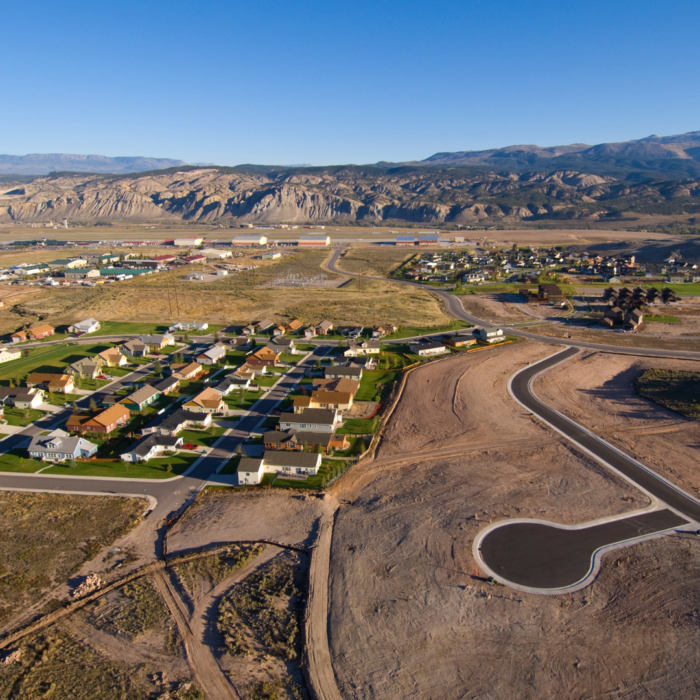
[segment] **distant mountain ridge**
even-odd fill
[[[700,130],[683,134],[663,137],[654,135],[638,140],[594,145],[578,144],[549,147],[541,147],[533,145],[518,145],[480,151],[443,152],[434,154],[416,164],[430,166],[456,165],[461,166],[487,166],[510,171],[529,171],[574,170],[602,175],[623,176],[633,172],[676,178],[700,177]]]
[[[59,154],[31,154],[19,156],[0,154],[0,174],[25,175],[44,175],[54,172],[71,172],[117,174],[126,174],[153,170],[157,170],[185,165],[185,161],[165,158],[154,158],[138,156],[132,157],[111,157],[99,155]]]

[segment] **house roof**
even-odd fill
[[[122,355],[116,347],[112,347],[98,353],[98,356],[108,361],[118,361]]]
[[[170,447],[175,448],[183,438],[172,436],[165,436],[158,434],[150,434],[141,438],[130,447],[132,448],[121,454],[127,454],[132,453],[142,457],[147,456],[154,446]]]
[[[261,348],[252,354],[251,357],[255,357],[262,360],[275,359],[275,360],[279,357],[279,353],[273,350],[269,347],[266,346]]]
[[[360,379],[362,375],[362,368],[358,367],[334,366],[325,368],[325,376],[349,377],[347,378],[354,377]]]
[[[98,446],[80,437],[71,437],[64,431],[59,429],[52,432],[45,436],[36,436],[32,439],[28,449],[29,452],[43,452],[45,453],[58,452],[66,454],[75,454],[79,447],[88,451]]]
[[[164,392],[169,390],[179,385],[179,379],[171,376],[153,385],[156,390],[160,392]]]
[[[123,345],[131,350],[146,349],[146,344],[141,341],[136,339],[132,339],[132,340],[125,342]]]
[[[294,319],[285,326],[285,328],[292,330],[296,330],[302,327],[303,324],[298,319]]]
[[[80,330],[89,328],[100,322],[92,318],[90,318],[75,324],[73,324],[73,327]]]
[[[288,467],[313,468],[317,466],[319,462],[320,455],[315,453],[284,450],[280,451],[266,450],[263,459],[264,465],[275,467]]]
[[[128,408],[121,404],[117,403],[94,416],[93,420],[101,425],[108,426],[123,418],[130,419],[130,412]]]
[[[174,336],[170,334],[166,333],[167,334],[147,335],[139,336],[139,340],[143,343],[148,345],[161,344],[165,340],[174,340]]]
[[[352,394],[348,392],[318,390],[313,392],[312,397],[312,401],[320,403],[337,404],[341,405],[348,404],[352,401]]]
[[[332,329],[333,325],[333,323],[327,320],[324,320],[315,327],[321,330],[326,331]]]
[[[410,344],[419,350],[429,350],[443,348],[445,347],[443,342],[433,341],[426,341],[417,343]]]
[[[27,385],[32,384],[41,384],[46,383],[49,387],[62,388],[73,382],[73,378],[68,375],[60,373],[31,373],[26,380]]]
[[[237,472],[242,473],[258,473],[262,464],[263,460],[262,459],[250,458],[245,457],[240,460],[238,467]]]
[[[282,413],[280,417],[280,422],[287,422],[293,424],[308,424],[331,425],[335,425],[336,414],[334,410],[324,409],[318,409],[306,408],[302,413]]]
[[[311,400],[309,396],[298,396],[294,398],[293,405],[296,408],[308,408],[310,405],[310,400]]]
[[[197,422],[205,422],[210,416],[208,413],[199,411],[184,409],[181,408],[172,413],[159,415],[152,421],[148,424],[147,428],[159,428],[171,430],[183,424],[188,421]]]
[[[186,404],[194,404],[209,408],[215,408],[221,405],[222,400],[221,393],[212,387],[207,387]]]
[[[41,325],[31,326],[28,332],[32,334],[36,334],[40,333],[49,332],[55,330],[54,327],[48,324],[39,324]]]
[[[160,392],[152,386],[144,386],[126,397],[121,401],[123,402],[127,401],[139,405],[151,398],[159,394]]]

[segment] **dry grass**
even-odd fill
[[[404,248],[382,247],[363,248],[358,247],[349,249],[339,262],[339,268],[354,273],[386,277],[410,258],[416,256],[417,252],[408,251]]]
[[[329,251],[302,251],[261,267],[252,273],[233,273],[221,280],[211,283],[189,283],[182,278],[191,270],[176,270],[119,283],[91,288],[25,288],[31,290],[17,299],[8,300],[7,307],[0,312],[0,331],[11,331],[28,322],[41,319],[56,325],[71,323],[89,316],[100,320],[163,323],[184,319],[223,324],[244,324],[267,316],[278,322],[297,317],[307,324],[327,318],[337,324],[362,324],[393,323],[416,326],[442,324],[449,321],[437,300],[426,291],[396,284],[353,280],[341,288],[329,289],[269,288],[260,285],[287,271],[307,276],[322,274],[320,266]]]
[[[65,581],[86,561],[94,557],[100,549],[121,536],[138,522],[145,503],[139,499],[1,492],[0,498],[0,623],[13,613],[35,602],[44,592]]]

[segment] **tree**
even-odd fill
[[[98,407],[94,397],[91,397],[89,404],[89,406],[90,410],[94,412],[97,411]]]
[[[75,469],[77,465],[76,460],[74,455],[72,455],[69,461],[69,466],[71,469]]]
[[[11,388],[15,387],[15,382],[13,378],[10,378],[9,381],[9,387]]]
[[[30,352],[29,349],[24,349],[23,352],[23,356],[24,358],[28,358],[30,356]]]
[[[78,402],[73,402],[72,407],[72,411],[73,415],[77,415],[80,413],[80,409],[77,403]]]
[[[159,375],[162,374],[162,364],[160,358],[157,358],[155,362],[154,367],[155,373],[156,371]]]
[[[187,343],[189,343],[189,333],[185,332],[183,336],[183,340]]]

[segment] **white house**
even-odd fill
[[[127,452],[120,454],[122,461],[136,462],[147,461],[157,456],[164,451],[174,451],[183,445],[183,438],[176,436],[169,436],[156,433],[151,433],[141,438],[135,443],[131,447]]]
[[[260,484],[264,471],[262,459],[246,458],[241,458],[237,471],[238,485],[253,485]]]
[[[0,350],[0,363],[3,363],[20,358],[23,352],[19,349],[15,349],[10,347],[2,347]]]
[[[299,413],[281,413],[280,419],[279,430],[286,431],[291,430],[313,432],[333,433],[336,427],[341,421],[340,415],[336,410],[330,409],[317,409],[307,408]]]
[[[473,283],[485,281],[486,277],[484,273],[476,271],[472,271],[465,274],[462,278],[463,283]]]
[[[101,325],[100,322],[92,318],[80,322],[70,326],[69,325],[68,332],[78,335],[82,335],[92,333],[100,329]]]
[[[207,350],[196,357],[197,362],[204,365],[211,365],[221,361],[225,358],[226,350],[224,346],[219,344],[215,344]]]
[[[323,457],[319,453],[303,452],[291,450],[284,450],[278,451],[266,450],[262,458],[242,458],[237,469],[238,485],[255,485],[261,482],[263,474],[268,473],[277,474],[282,477],[305,478],[310,475],[317,475]]]
[[[349,357],[354,357],[363,356],[380,353],[381,345],[380,341],[376,339],[371,339],[359,342],[355,341],[350,341],[348,349],[344,352],[344,356]]]
[[[502,341],[505,337],[503,329],[493,326],[484,326],[486,327],[475,329],[473,332],[474,337],[483,342],[494,343]]]
[[[432,356],[444,353],[448,351],[443,342],[433,341],[427,341],[425,342],[413,343],[409,345],[411,352],[422,357]]]

